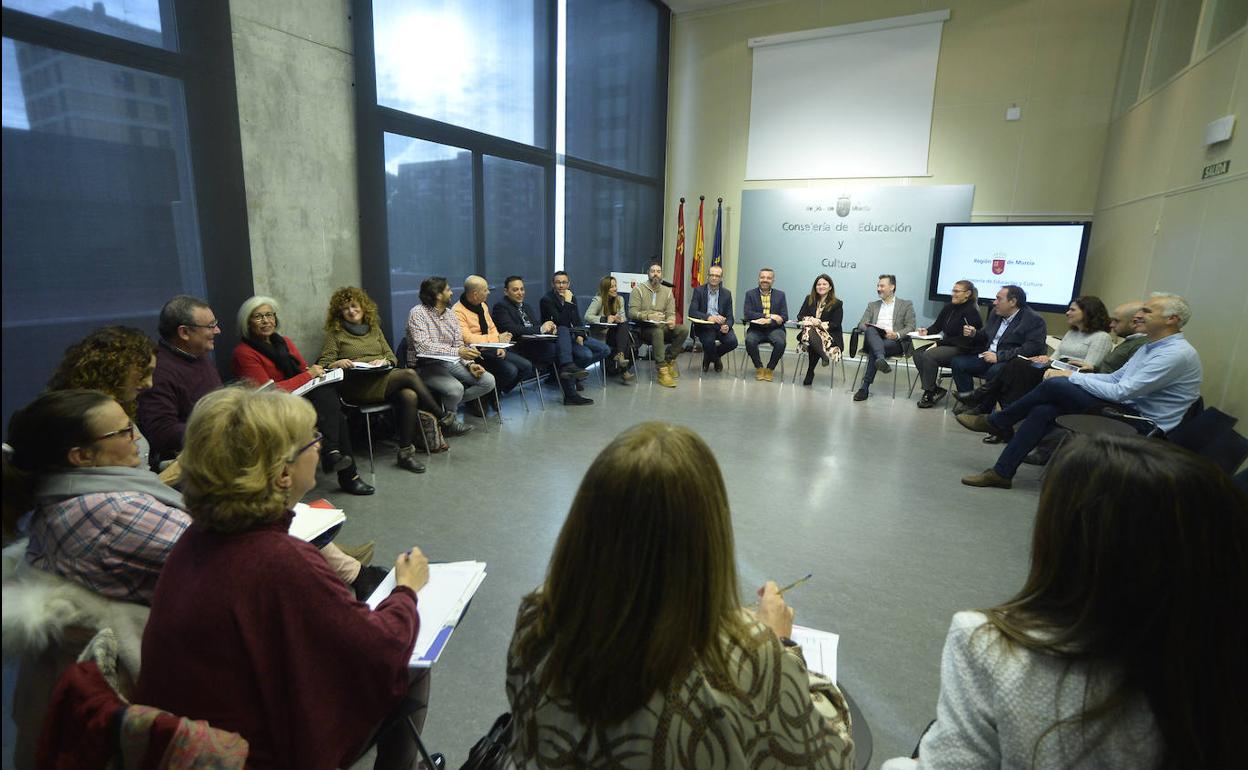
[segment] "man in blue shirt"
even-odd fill
[[[1023,459],[1052,428],[1057,417],[1063,414],[1081,413],[1100,406],[1114,405],[1152,420],[1164,431],[1170,431],[1179,425],[1188,409],[1199,397],[1202,369],[1198,354],[1180,331],[1191,318],[1190,308],[1182,296],[1155,292],[1134,317],[1135,328],[1146,335],[1146,343],[1117,371],[1107,374],[1084,373],[1050,369],[1043,383],[1008,407],[991,415],[959,415],[958,422],[969,429],[998,436],[1008,442],[993,468],[962,479],[962,483],[971,486],[1011,488],[1012,478]]]

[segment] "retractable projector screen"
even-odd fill
[[[748,43],[754,54],[746,179],[750,180],[920,176],[928,175],[927,166],[934,90],[942,27],[950,11],[940,11],[752,39]]]

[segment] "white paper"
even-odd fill
[[[471,343],[471,346],[479,348],[486,348],[505,349],[513,346],[513,343],[509,342],[481,342],[479,343]]]
[[[392,366],[387,362],[383,362],[378,364],[374,364],[370,362],[353,362],[352,367],[353,370],[373,370],[388,369]]]
[[[291,392],[296,396],[300,396],[322,385],[340,381],[344,378],[344,373],[342,369],[335,369],[327,372],[322,376],[313,379]]]
[[[428,668],[438,659],[445,644],[426,661],[431,647],[446,627],[455,627],[466,606],[486,577],[486,562],[472,561],[430,564],[430,581],[417,593],[420,624],[417,638],[409,664],[410,668]],[[366,602],[374,610],[393,590],[397,582],[393,568]]]
[[[808,669],[821,674],[834,682],[837,682],[837,656],[839,641],[839,635],[794,624],[790,638],[801,646]]]
[[[309,542],[335,526],[345,521],[345,513],[342,509],[330,508],[321,508],[310,506],[304,503],[296,503],[293,510],[295,514],[289,529],[289,534],[302,540]]]
[[[418,354],[418,358],[424,359],[441,361],[450,363],[454,363],[460,361],[459,356],[455,355],[425,354]]]
[[[550,334],[540,333],[538,334],[523,335],[523,339],[557,339],[557,334]]]
[[[925,340],[939,340],[943,339],[943,333],[939,333],[922,335],[915,332],[911,332],[906,335],[914,339]]]

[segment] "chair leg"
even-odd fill
[[[798,357],[800,358],[795,366],[795,371],[790,384],[795,384],[798,376],[801,372],[808,359],[799,352]]]
[[[527,403],[527,399],[524,388],[524,380],[520,379],[517,384],[522,399],[522,403],[527,414],[531,411]],[[500,412],[500,418],[501,416],[501,410]]]
[[[370,471],[371,483],[375,488],[376,484],[376,478],[373,443],[371,435],[371,414],[365,414],[367,442],[369,449]]]
[[[861,372],[864,360],[864,357],[860,355],[858,358],[858,364],[856,368],[854,379],[850,389],[852,391],[856,389]]]
[[[501,405],[500,396],[497,387],[493,390],[494,402],[499,423],[502,425],[503,419],[501,412]]]

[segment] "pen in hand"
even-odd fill
[[[813,577],[813,573],[808,573],[807,575],[789,584],[778,589],[778,593],[782,596],[788,591],[804,583]],[[757,610],[759,605],[757,601],[747,607],[752,610]]]

